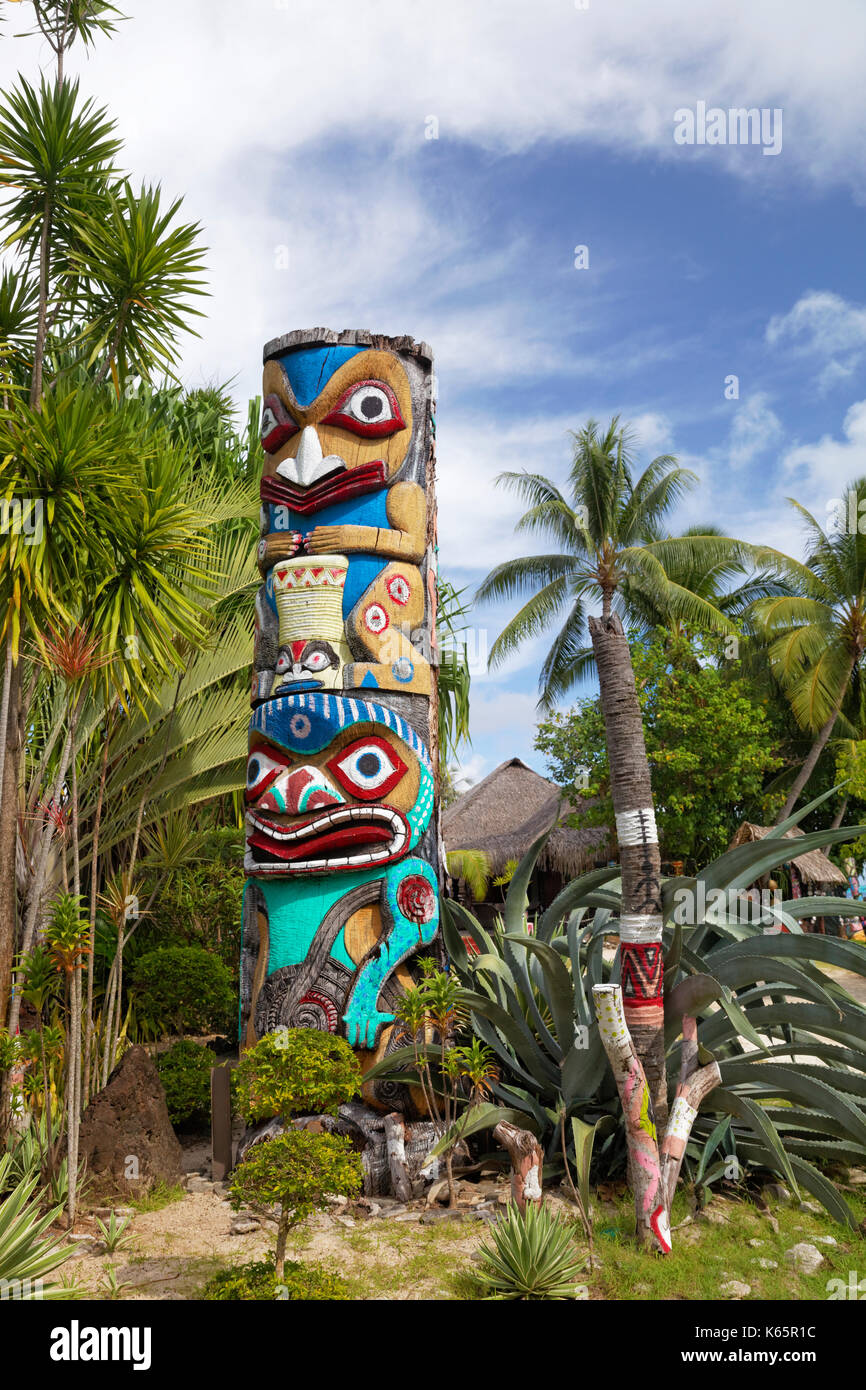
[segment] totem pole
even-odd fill
[[[357,1050],[363,1071],[402,1044],[394,1018],[402,992],[413,983],[413,957],[433,948],[439,925],[440,845],[434,775],[437,740],[435,607],[436,595],[432,361],[427,345],[362,332],[317,330],[288,333],[264,346],[260,567],[246,788],[246,876],[241,971],[241,1046],[283,1026],[318,1028],[341,1034]],[[383,1128],[383,1116],[421,1119],[414,1087],[375,1080],[366,1086],[354,1120],[367,1137]]]

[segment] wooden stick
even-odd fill
[[[512,1198],[522,1214],[528,1201],[540,1204],[542,1200],[542,1176],[543,1152],[536,1136],[527,1130],[522,1129],[502,1120],[493,1130],[493,1137],[508,1151],[511,1162],[511,1188]]]
[[[403,1116],[395,1112],[385,1116],[384,1127],[387,1156],[393,1191],[399,1201],[408,1202],[413,1198],[412,1185],[407,1160],[405,1142],[406,1137]]]
[[[661,1169],[663,1190],[668,1213],[671,1207],[689,1136],[701,1102],[721,1081],[720,1069],[715,1061],[702,1068],[698,1068],[697,1019],[684,1014],[682,1035],[683,1039],[679,1082],[661,1150]]]
[[[621,988],[617,985],[597,985],[592,989],[601,1040],[611,1065],[623,1108],[635,1201],[638,1243],[668,1254],[671,1249],[668,1210],[664,1195],[652,1101],[644,1070],[637,1055],[625,1020]]]

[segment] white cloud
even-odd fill
[[[789,488],[797,489],[797,498],[823,525],[828,519],[828,510],[833,499],[839,497],[847,483],[866,473],[866,399],[853,404],[846,413],[843,424],[844,440],[838,440],[827,434],[815,443],[799,445],[788,451],[782,460],[782,468]]]
[[[734,469],[741,469],[762,455],[782,437],[782,427],[779,418],[769,406],[765,393],[757,392],[746,399],[737,409],[730,429],[727,453],[730,466]]]
[[[816,377],[816,387],[820,395],[838,386],[847,384],[866,354],[866,307],[848,301],[833,292],[810,290],[803,295],[786,314],[773,316],[766,327],[766,341],[772,346],[790,350],[798,356],[824,362]]]
[[[777,162],[760,158],[757,150],[716,147],[685,151],[673,144],[673,112],[702,98],[710,104],[782,107],[786,118],[784,159],[823,181],[850,175],[863,164],[860,119],[866,13],[858,0],[790,0],[784,9],[747,0],[697,9],[691,0],[624,0],[580,11],[561,0],[502,0],[487,6],[444,0],[423,14],[399,1],[248,0],[242,6],[225,0],[151,0],[126,6],[132,17],[111,44],[99,41],[90,64],[93,84],[120,110],[135,153],[159,150],[163,174],[181,183],[191,172],[228,164],[240,148],[261,164],[270,153],[298,150],[329,137],[374,143],[382,136],[406,148],[424,144],[426,117],[437,116],[440,140],[459,139],[514,153],[544,139],[576,139],[604,144],[622,152],[656,150],[665,156],[725,159],[732,169],[761,171]]]

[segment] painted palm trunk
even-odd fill
[[[413,958],[433,948],[439,925],[439,841],[434,766],[437,755],[432,360],[428,347],[408,340],[318,329],[287,334],[264,349],[260,567],[246,789],[246,870],[241,989],[241,1037],[245,1044],[281,1026],[315,1027],[342,1034],[370,1064],[398,1045],[395,1015],[401,994],[412,983]],[[413,1113],[409,1088],[374,1082],[366,1099],[376,1107]]]

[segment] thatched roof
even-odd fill
[[[561,800],[560,788],[534,771],[517,757],[501,764],[484,779],[461,796],[443,812],[442,827],[446,850],[469,849],[482,850],[488,855],[493,873],[501,873],[510,860],[519,860],[529,847],[558,819],[572,812],[573,808]],[[539,867],[554,870],[566,876],[577,875],[607,856],[605,845],[609,832],[603,826],[580,829],[561,827],[553,831],[539,860]]]
[[[798,856],[792,856],[791,862],[795,865],[802,881],[811,885],[836,884],[847,886],[847,877],[819,850],[809,850]],[[731,848],[750,842],[777,835],[775,828],[761,826],[744,821],[731,843]],[[795,838],[805,834],[798,826],[786,831],[784,838]]]

